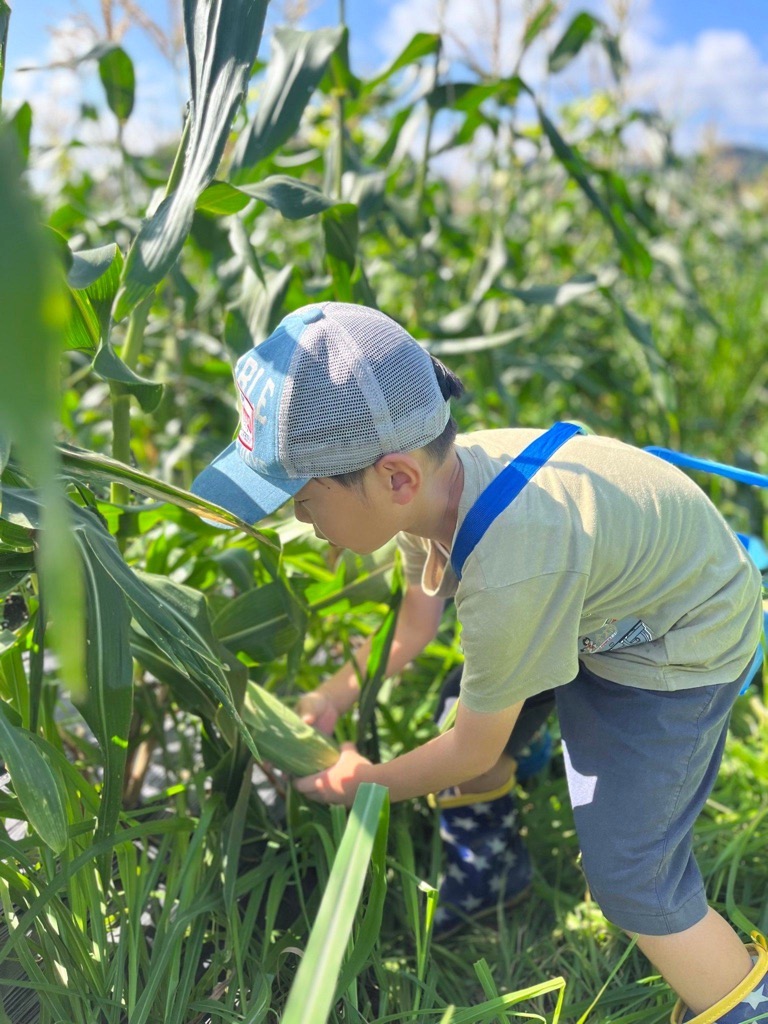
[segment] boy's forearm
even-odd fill
[[[360,772],[360,782],[375,782],[390,789],[390,801],[395,802],[436,792],[465,782],[491,768],[486,755],[460,747],[457,740],[455,731],[451,730],[429,741],[420,747],[382,764],[366,765]]]

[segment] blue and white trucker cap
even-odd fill
[[[193,481],[192,492],[224,508],[248,523],[255,523],[279,508],[313,478],[332,476],[366,468],[388,453],[415,450],[440,435],[450,416],[449,402],[443,397],[429,354],[396,322],[378,310],[354,304],[326,302],[306,306],[285,317],[269,337],[239,359],[234,370],[241,414],[239,436]]]

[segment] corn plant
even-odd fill
[[[351,814],[305,804],[290,788],[290,777],[331,764],[337,748],[295,718],[289,703],[349,656],[355,635],[376,633],[358,717],[341,721],[337,739],[354,737],[371,757],[391,757],[435,734],[432,714],[441,679],[461,658],[451,615],[402,688],[382,678],[402,585],[390,549],[367,559],[331,552],[282,515],[256,529],[188,493],[195,472],[229,440],[236,418],[230,377],[234,358],[266,337],[287,309],[332,298],[380,305],[461,373],[469,392],[458,416],[465,427],[542,423],[568,415],[635,442],[682,443],[701,454],[758,463],[765,448],[764,220],[759,189],[745,203],[724,189],[712,200],[705,167],[685,167],[668,144],[663,167],[633,167],[622,134],[640,118],[669,143],[659,119],[622,108],[615,93],[600,95],[601,119],[578,103],[550,110],[524,79],[521,59],[553,19],[556,5],[544,1],[531,11],[514,76],[457,74],[445,64],[440,35],[419,32],[380,73],[363,80],[350,67],[348,28],[276,28],[266,66],[258,61],[266,1],[183,0],[190,97],[176,150],[139,159],[125,153],[123,133],[134,107],[135,70],[124,48],[99,39],[79,68],[97,67],[124,161],[114,184],[73,173],[34,199],[19,178],[35,164],[30,105],[4,112],[0,132],[0,455],[0,756],[11,781],[0,790],[0,813],[14,828],[1,837],[0,1020],[154,1022],[305,1020],[478,1022],[530,1014],[654,1022],[668,1009],[669,995],[585,896],[558,762],[522,796],[538,870],[535,902],[471,930],[459,949],[431,941],[440,853],[433,812],[420,803],[386,812],[383,793],[367,790]],[[766,818],[743,779],[765,774],[764,705],[744,702],[722,780],[699,834],[700,856],[716,898],[740,926],[767,928],[760,864]],[[583,12],[572,20],[549,55],[555,76],[586,46],[601,50],[621,84],[619,43],[602,21]],[[470,184],[459,188],[436,169],[438,156],[466,152],[479,170]],[[763,529],[765,509],[730,490],[717,496],[755,531]],[[13,14],[0,0],[0,91]],[[146,791],[152,758],[164,768],[159,792]],[[524,135],[532,157],[523,160],[515,145]]]

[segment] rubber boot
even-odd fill
[[[761,944],[749,944],[747,948],[753,960],[754,965],[752,970],[744,980],[731,992],[711,1007],[697,1015],[693,1015],[681,1000],[677,1002],[671,1016],[671,1024],[746,1024],[746,1022],[768,1021],[768,950],[763,939]]]
[[[499,904],[510,906],[521,900],[529,891],[532,873],[529,854],[519,834],[518,815],[513,789],[516,780],[514,776],[503,787],[486,793],[461,795],[457,790],[447,790],[429,800],[440,809],[440,834],[443,842],[446,865],[445,872],[439,883],[439,900],[434,923],[434,937],[441,939],[462,927],[472,919],[494,911]]]

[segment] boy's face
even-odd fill
[[[358,554],[368,554],[380,548],[399,532],[401,528],[397,514],[397,507],[382,499],[375,487],[369,491],[361,487],[347,487],[330,477],[312,479],[294,495],[294,514],[299,521],[312,524],[316,535],[334,545],[349,549]]]

